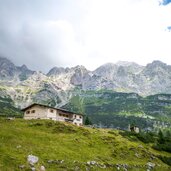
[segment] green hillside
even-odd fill
[[[10,98],[6,98],[0,97],[0,116],[3,117],[3,116],[6,117],[22,117],[22,115],[21,111],[13,106],[13,102]]]
[[[124,132],[119,133],[118,131],[106,129],[96,129],[79,127],[65,123],[49,121],[50,120],[32,120],[28,121],[20,119],[10,120],[6,120],[0,117],[0,170],[7,171],[29,170],[34,167],[36,170],[40,170],[41,165],[45,167],[47,171],[60,170],[58,171],[79,170],[116,170],[120,167],[120,170],[136,170],[140,171],[149,169],[166,171],[171,169],[168,165],[162,162],[161,159],[170,160],[171,156],[171,153],[157,151],[152,148],[153,144],[145,144],[137,139],[135,135],[128,136],[124,135]],[[39,159],[37,163],[33,166],[29,165],[26,158],[31,154],[37,156]]]
[[[160,94],[146,97],[142,97],[135,93],[121,93],[110,91],[81,91],[71,98],[70,102],[64,106],[64,108],[78,112],[81,112],[89,116],[95,124],[101,124],[108,127],[118,127],[126,129],[129,123],[133,123],[137,124],[143,129],[150,127],[151,128],[155,126],[158,127],[171,127],[171,94]]]

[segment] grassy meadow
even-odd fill
[[[121,135],[118,130],[102,129],[79,127],[70,124],[45,120],[24,120],[22,119],[8,120],[4,118],[0,118],[0,171],[8,171],[31,170],[31,167],[27,161],[27,156],[32,154],[38,157],[39,161],[33,167],[38,171],[39,171],[41,166],[45,166],[46,171],[81,170],[117,170],[119,167],[120,171],[125,169],[130,170],[135,170],[139,171],[148,169],[147,163],[150,162],[156,165],[152,170],[171,170],[168,165],[162,162],[159,156],[163,156],[167,158],[171,158],[171,153],[164,152],[155,150],[151,148],[152,144],[145,144],[137,139],[130,139]],[[91,161],[95,161],[95,163],[91,163]]]

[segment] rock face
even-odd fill
[[[160,93],[171,93],[171,66],[168,65],[159,61],[154,61],[146,66],[141,66],[135,63],[121,61],[115,64],[109,63],[101,66],[93,71],[89,71],[83,66],[78,66],[70,68],[60,68],[54,67],[46,74],[39,72],[31,71],[24,65],[20,67],[16,66],[9,60],[5,58],[0,57],[0,95],[4,97],[6,96],[10,97],[15,102],[15,106],[24,107],[33,102],[40,102],[51,105],[56,106],[62,106],[67,103],[70,98],[75,94],[76,90],[95,90],[99,90],[103,89],[108,90],[112,90],[118,92],[133,92],[137,93],[141,95],[148,95]]]
[[[0,78],[3,79],[1,80],[10,78],[14,77],[15,73],[17,72],[17,68],[15,66],[12,62],[5,58],[0,57]]]
[[[156,164],[154,163],[148,162],[146,165],[148,168],[150,170],[154,168]]]
[[[35,72],[30,70],[24,65],[20,67],[16,67],[12,62],[5,58],[0,57],[0,80],[9,80],[13,79],[16,80],[14,79],[24,80],[28,78],[28,77],[34,73]]]
[[[129,92],[134,92],[143,95],[148,95],[160,93],[170,93],[171,91],[171,66],[165,64],[159,61],[154,61],[145,67],[132,63],[128,63],[108,64],[104,65],[95,70],[96,71],[92,72],[102,80],[103,77],[103,81],[100,81],[101,84],[103,82],[102,88],[113,89],[116,91]]]
[[[51,69],[47,74],[47,76],[53,76],[61,74],[66,72],[66,69],[61,67],[59,67],[61,68],[55,67]]]

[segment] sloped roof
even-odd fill
[[[72,112],[64,109],[52,107],[50,106],[37,103],[34,103],[30,105],[25,108],[21,109],[21,111],[25,111],[30,108],[37,105],[40,106],[49,108],[57,110],[63,112],[71,114],[83,115],[83,114]]]

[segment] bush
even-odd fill
[[[156,139],[156,135],[155,134],[150,132],[151,133],[142,133],[144,132],[137,133],[125,131],[126,132],[120,132],[121,135],[130,139],[131,140],[135,141],[136,139],[141,141],[145,143],[154,143]]]
[[[50,121],[51,122],[46,122],[45,124],[47,128],[53,127],[54,126],[54,122]]]
[[[122,132],[124,131],[120,131],[119,134],[126,138],[127,138],[132,141],[138,141],[138,138],[136,137],[136,133],[127,131]]]
[[[170,165],[171,167],[171,157],[162,156],[158,156],[158,158],[168,165]]]
[[[158,138],[156,144],[152,147],[157,150],[162,151],[170,152],[171,154],[171,139],[170,134],[167,134],[164,136],[162,131],[160,130],[158,134]]]
[[[66,127],[66,125],[62,123],[58,123],[58,125],[57,123],[53,129],[53,133],[75,133],[76,132],[76,128],[74,126],[68,125]]]
[[[160,144],[158,143],[153,146],[153,148],[157,150],[162,151],[170,152],[171,154],[171,142],[166,142],[168,143]]]
[[[140,133],[135,136],[141,141],[145,143],[154,143],[156,139],[156,135],[153,133]]]

